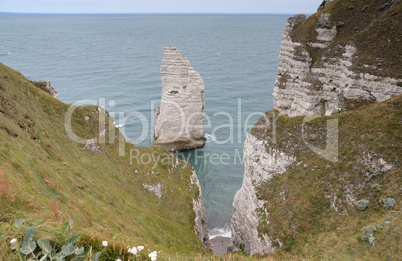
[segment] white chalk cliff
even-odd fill
[[[345,100],[368,100],[372,102],[380,102],[402,93],[400,85],[401,79],[353,71],[354,59],[359,53],[352,40],[341,44],[334,44],[333,40],[337,34],[338,26],[331,23],[331,15],[325,11],[325,5],[333,1],[327,0],[320,6],[314,34],[317,38],[308,44],[292,40],[292,32],[296,26],[303,26],[306,21],[306,15],[297,15],[288,19],[283,34],[279,57],[278,73],[273,94],[274,102],[274,109],[289,116],[310,115],[330,115],[335,111],[344,110]],[[269,209],[264,208],[264,202],[258,198],[256,189],[259,185],[270,182],[273,176],[284,173],[296,159],[280,150],[268,148],[263,141],[249,133],[244,145],[244,175],[242,187],[236,194],[233,203],[234,211],[231,222],[231,239],[228,248],[228,252],[243,250],[250,254],[266,254],[274,252],[274,245],[282,245],[282,242],[273,242],[266,234],[257,232],[261,213],[265,213],[269,225]],[[320,58],[315,62],[309,50],[326,50]]]
[[[278,65],[278,73],[273,94],[274,100],[274,108],[281,112],[290,116],[309,115],[330,115],[337,110],[342,109],[343,99],[372,100],[380,102],[402,93],[402,89],[397,85],[398,79],[387,77],[381,77],[365,73],[356,73],[352,71],[353,59],[357,54],[357,50],[353,43],[333,46],[326,52],[318,63],[312,64],[313,60],[303,44],[292,40],[291,33],[295,25],[305,21],[305,15],[297,15],[297,16],[289,18],[283,33]],[[314,48],[324,48],[329,47],[337,32],[336,26],[329,26],[331,17],[329,13],[322,13],[315,29],[318,35],[316,41],[307,45]]]
[[[245,171],[242,186],[235,196],[233,204],[234,210],[231,222],[231,240],[228,249],[231,252],[243,249],[250,254],[266,254],[270,253],[274,250],[272,242],[267,235],[259,235],[257,229],[259,222],[259,211],[265,211],[264,202],[258,199],[256,193],[256,187],[265,182],[269,182],[274,175],[285,172],[288,165],[295,161],[294,157],[288,155],[278,150],[267,151],[263,141],[260,140],[249,133],[244,145],[244,165]]]
[[[195,223],[194,230],[197,236],[204,245],[208,251],[212,251],[212,245],[209,239],[208,229],[207,226],[206,213],[203,201],[202,191],[201,186],[194,170],[194,168],[190,177],[192,186],[196,186],[199,192],[198,198],[197,199],[193,199],[193,209],[196,215],[195,219]]]
[[[205,98],[205,89],[203,81],[199,73],[191,67],[190,63],[186,57],[176,47],[172,46],[163,48],[163,58],[160,71],[162,80],[162,95],[160,105],[157,107],[154,118],[153,141],[154,145],[160,145],[171,151],[177,151],[193,149],[201,147],[205,144],[204,116]]]

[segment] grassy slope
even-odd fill
[[[307,259],[334,260],[395,260],[402,255],[401,236],[401,190],[402,186],[400,161],[402,153],[402,95],[385,102],[369,105],[356,110],[325,117],[320,117],[307,124],[305,137],[310,144],[325,149],[326,131],[326,121],[330,119],[339,119],[339,161],[335,163],[326,160],[313,153],[303,142],[301,130],[304,117],[293,117],[281,116],[277,122],[277,143],[272,142],[272,129],[254,127],[251,131],[253,135],[267,141],[267,150],[275,148],[297,157],[297,162],[282,175],[276,175],[271,182],[261,185],[258,192],[260,198],[266,202],[265,206],[269,213],[268,217],[261,216],[260,233],[265,233],[274,239],[278,239],[285,244],[285,251]],[[375,233],[375,246],[373,247],[367,242],[359,239],[362,235],[361,228],[375,223],[387,216],[393,216],[390,224]],[[373,155],[373,161],[383,158],[386,162],[395,165],[391,170],[372,178],[367,177],[373,167],[364,163],[368,154]],[[352,191],[357,200],[366,199],[370,201],[368,210],[360,211],[346,203],[348,190]],[[396,198],[396,204],[392,210],[384,210],[378,200],[385,196]],[[266,121],[276,112],[271,111],[256,124],[266,126]],[[336,202],[337,211],[330,207],[335,195],[339,198]],[[375,191],[370,187],[374,184],[381,185],[381,191]],[[311,134],[317,135],[312,141]],[[284,192],[285,200],[279,193]]]
[[[25,218],[30,225],[39,220],[40,225],[37,234],[57,240],[54,236],[64,222],[73,219],[75,228],[71,233],[78,231],[83,234],[82,244],[91,244],[96,248],[100,248],[100,240],[107,240],[116,247],[116,252],[130,245],[145,245],[147,249],[162,251],[162,256],[181,256],[206,254],[204,248],[193,231],[195,214],[192,209],[192,200],[199,192],[189,185],[191,166],[180,160],[177,168],[171,164],[159,165],[153,170],[157,175],[151,174],[151,165],[130,165],[128,149],[137,148],[127,143],[125,157],[118,157],[118,144],[101,144],[100,153],[94,153],[83,149],[83,145],[75,143],[68,137],[64,128],[64,115],[69,106],[52,97],[43,91],[35,87],[20,73],[0,64],[0,211],[0,233],[5,234],[0,243],[0,259],[13,259],[7,253],[7,243],[11,236],[22,237],[24,231],[8,230],[8,224],[19,218]],[[97,121],[99,114],[95,106],[88,106],[77,110],[73,117],[73,128],[76,134],[82,137],[93,138],[99,133]],[[159,182],[163,183],[163,196],[161,200],[143,188],[142,183],[155,184]],[[136,147],[142,152],[157,155],[166,151],[158,147]],[[88,123],[83,119],[86,114],[92,118]],[[171,169],[173,174],[169,174],[168,169]],[[119,137],[118,130],[113,128]],[[141,174],[135,173],[136,168]]]
[[[336,55],[333,51],[337,45],[354,44],[357,48],[357,54],[354,58],[354,64],[353,69],[357,72],[368,72],[375,75],[401,78],[401,73],[402,69],[400,61],[402,54],[402,49],[400,48],[402,37],[402,15],[401,11],[402,5],[400,0],[395,1],[388,9],[382,10],[382,8],[388,1],[368,0],[334,0],[328,4],[321,12],[316,13],[309,17],[306,21],[296,25],[292,33],[293,40],[299,42],[304,43],[312,58],[314,63],[320,62],[322,55],[327,55],[331,56]],[[315,28],[318,20],[323,12],[327,12],[331,14],[331,19],[332,25],[344,24],[338,28],[338,32],[331,45],[327,48],[322,49],[309,47],[308,43],[316,41],[317,34]]]

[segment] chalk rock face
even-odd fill
[[[45,81],[29,81],[34,84],[34,86],[46,92],[52,96],[53,97],[57,99],[58,97],[58,92],[51,86],[51,82],[49,80]]]
[[[267,151],[263,142],[249,133],[244,145],[244,167],[245,169],[242,186],[235,196],[233,204],[234,210],[231,222],[231,238],[228,248],[228,252],[239,251],[242,244],[245,251],[251,255],[256,254],[268,254],[274,251],[273,243],[266,234],[258,235],[258,227],[260,219],[260,215],[264,213],[268,216],[268,212],[264,207],[264,202],[258,199],[256,195],[256,190],[257,186],[270,181],[274,175],[284,173],[289,165],[295,161],[295,158],[277,150]]]
[[[190,177],[191,181],[191,185],[195,185],[199,191],[199,195],[197,199],[193,199],[193,209],[196,215],[195,219],[195,223],[194,230],[197,236],[201,241],[204,245],[208,251],[212,251],[212,245],[209,239],[208,228],[207,229],[206,217],[206,213],[204,205],[203,200],[202,192],[200,184],[196,174],[194,170],[193,170],[191,175]]]
[[[155,194],[155,196],[159,199],[161,199],[162,195],[162,191],[163,185],[160,183],[159,183],[155,185],[151,185],[144,183],[143,182],[143,187],[149,191],[151,193]]]
[[[353,43],[342,45],[335,45],[331,47],[324,53],[319,62],[314,63],[304,44],[292,40],[291,33],[295,25],[304,21],[303,16],[299,16],[289,18],[283,33],[278,66],[278,73],[273,94],[274,100],[274,108],[289,116],[310,115],[329,115],[342,108],[343,101],[349,99],[383,101],[402,93],[402,88],[397,86],[398,79],[387,77],[380,77],[366,73],[356,73],[352,71],[353,59],[357,54],[357,50]],[[311,48],[327,48],[336,35],[337,31],[336,26],[331,26],[331,16],[327,13],[322,13],[316,25],[317,38],[315,42],[306,44]]]
[[[334,5],[333,0],[324,0],[319,9],[319,13],[312,15],[307,21],[305,15],[299,15],[289,18],[283,32],[278,65],[278,72],[273,94],[275,108],[281,113],[290,116],[310,115],[317,116],[330,115],[341,110],[353,109],[358,102],[365,103],[384,101],[402,93],[401,80],[391,77],[397,77],[394,72],[380,73],[373,64],[362,64],[366,62],[358,59],[364,54],[368,54],[372,49],[364,50],[362,43],[352,39],[342,40],[339,34],[344,33],[351,24],[340,21],[329,5]],[[260,185],[270,183],[275,175],[285,173],[295,162],[297,158],[275,148],[267,148],[267,143],[249,132],[244,145],[244,176],[242,186],[235,196],[233,203],[234,210],[231,222],[231,238],[228,248],[228,252],[242,250],[250,254],[268,254],[274,251],[274,245],[282,246],[282,242],[275,242],[265,233],[259,233],[258,229],[261,221],[269,223],[271,209],[266,209],[263,201],[258,198],[257,191]],[[372,26],[368,24],[352,30],[355,35],[371,30]],[[346,202],[353,202],[356,198],[352,191],[346,190]],[[336,210],[336,204],[331,202],[332,208]],[[388,24],[395,19],[389,16]],[[393,41],[389,35],[388,42]],[[365,11],[368,7],[364,7],[361,12]],[[385,58],[384,63],[390,61]],[[351,17],[352,21],[357,18]],[[388,7],[393,3],[389,2]]]
[[[51,82],[48,80],[44,83],[46,83],[45,90],[51,95],[55,98],[58,98],[58,92],[51,86]]]
[[[189,150],[201,147],[205,144],[204,116],[205,98],[205,89],[203,81],[199,73],[191,67],[190,63],[182,53],[173,46],[163,48],[163,58],[161,67],[162,89],[162,96],[160,105],[157,107],[154,118],[154,127],[153,144],[160,145],[171,151]]]

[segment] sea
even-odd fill
[[[103,106],[116,117],[116,125],[133,144],[140,146],[152,146],[153,113],[161,98],[161,83],[160,68],[164,47],[175,45],[187,57],[193,68],[199,72],[205,84],[205,126],[207,142],[203,148],[177,154],[192,163],[201,184],[211,239],[217,236],[230,236],[230,221],[233,210],[232,203],[235,194],[242,184],[244,168],[243,163],[243,143],[249,130],[265,112],[273,108],[272,94],[276,76],[279,51],[283,29],[289,15],[141,15],[137,14],[117,15],[75,15],[19,14],[0,13],[0,62],[19,71],[31,80],[50,80],[53,87],[58,91],[60,101],[71,104],[94,104]]]

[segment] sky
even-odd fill
[[[259,14],[285,14],[304,13],[309,14],[314,13],[319,5],[321,4],[322,0],[0,0],[0,12],[35,13],[191,13],[236,13]]]

